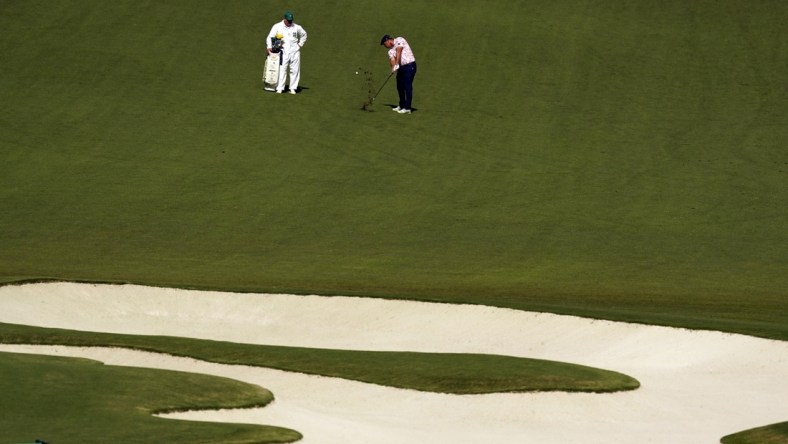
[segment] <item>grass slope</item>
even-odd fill
[[[722,444],[783,444],[788,442],[788,422],[785,422],[752,429],[723,437],[721,441]]]
[[[140,283],[222,289],[354,294],[456,301],[730,331],[788,340],[788,231],[786,92],[788,3],[777,1],[628,2],[625,6],[582,0],[547,3],[535,1],[356,3],[300,2],[295,15],[311,35],[303,54],[303,94],[292,98],[261,92],[262,41],[283,7],[253,1],[58,1],[4,2],[0,9],[2,69],[0,73],[0,206],[0,279],[5,282],[43,278]],[[393,84],[379,97],[371,114],[357,109],[366,97],[357,67],[373,70],[376,85],[385,78],[386,55],[377,42],[383,32],[405,35],[419,60],[414,116],[397,116],[387,110],[396,101]]]
[[[395,387],[434,392],[461,394],[532,391],[611,392],[637,389],[640,385],[637,380],[621,373],[579,365],[553,361],[480,354],[354,351],[246,344],[185,338],[84,332],[0,323],[0,342],[54,345],[122,347],[189,357],[215,363],[255,366],[342,378]]]
[[[109,442],[136,443],[164,442],[171,443],[196,443],[251,444],[292,442],[302,438],[298,432],[278,427],[238,424],[223,424],[162,419],[151,415],[158,412],[191,409],[252,407],[267,405],[273,398],[271,393],[257,386],[228,379],[189,373],[125,367],[106,366],[91,360],[7,353],[0,353],[0,412],[0,442],[31,442],[36,439],[52,442],[105,443]]]

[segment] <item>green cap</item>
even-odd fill
[[[289,21],[293,21],[294,19],[293,13],[290,11],[288,11],[284,13],[284,18]]]

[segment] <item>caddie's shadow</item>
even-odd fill
[[[310,88],[311,87],[302,86],[300,84],[296,91],[298,93],[300,93],[306,90],[309,90]],[[290,90],[290,86],[288,85],[286,85],[286,91],[288,91]]]
[[[303,86],[299,86],[296,91],[296,93],[302,93],[305,91],[310,89],[310,87]],[[268,85],[264,85],[264,91],[270,92],[274,92],[275,91],[274,86]],[[285,85],[284,92],[290,92],[290,87],[289,85]]]

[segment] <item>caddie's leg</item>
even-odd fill
[[[279,74],[277,83],[276,88],[276,92],[280,93],[284,90],[288,68],[290,62],[289,57],[286,53],[282,52],[280,55],[280,61]]]
[[[296,91],[298,87],[300,80],[300,50],[292,54],[290,58],[290,91]]]

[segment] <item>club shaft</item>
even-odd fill
[[[382,85],[375,95],[372,100],[375,100],[376,98],[382,90],[388,81],[392,76],[394,73],[394,71],[392,71],[383,83]]]

